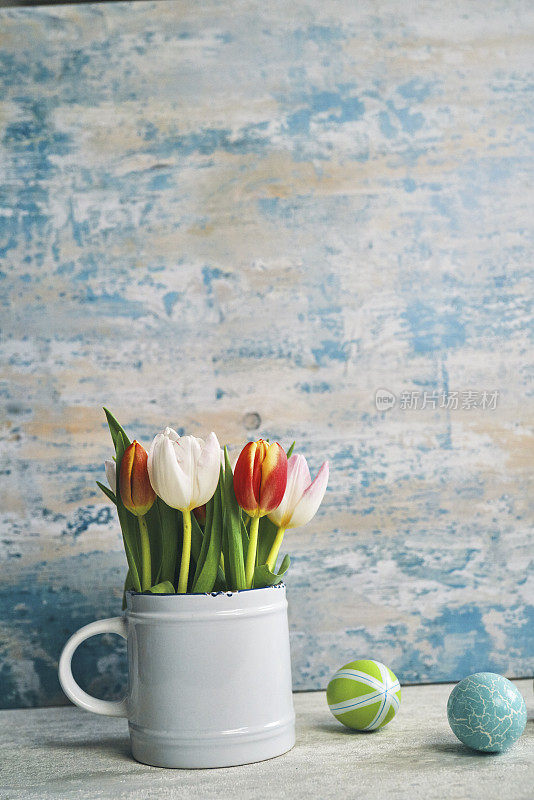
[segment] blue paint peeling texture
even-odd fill
[[[481,9],[453,4],[388,2],[383,8],[341,0],[334,15],[319,0],[249,4],[194,3],[108,3],[0,9],[0,254],[2,453],[0,620],[0,707],[65,703],[56,675],[59,652],[69,634],[92,619],[119,614],[126,563],[114,510],[94,486],[112,449],[100,406],[108,405],[130,432],[146,445],[166,425],[201,436],[213,429],[234,451],[252,436],[270,437],[307,455],[313,473],[328,457],[332,475],[323,506],[308,527],[286,533],[284,547],[293,559],[287,576],[295,689],[323,688],[336,667],[359,657],[387,662],[403,682],[454,680],[484,670],[524,677],[534,669],[531,530],[533,514],[532,351],[532,50],[527,4],[492,0]],[[103,697],[119,697],[125,682],[124,643],[110,637],[92,639],[76,656],[75,673],[85,688]],[[499,390],[494,410],[456,408],[440,403],[444,394]],[[401,408],[402,392],[438,397],[424,409]],[[396,395],[395,407],[377,411],[374,393],[381,387]]]

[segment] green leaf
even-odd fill
[[[214,497],[209,502],[206,507],[206,518],[203,530],[203,538],[201,550],[197,561],[196,562],[196,567],[193,579],[193,586],[194,586],[203,568],[207,556],[210,543],[211,533],[211,527],[213,515],[213,507],[214,503],[212,502],[219,491],[220,477],[219,482],[215,491]],[[193,516],[195,516],[193,511]]]
[[[123,593],[122,604],[122,610],[126,609],[126,592],[130,590],[135,590],[130,570],[128,569],[127,575],[125,580]]]
[[[212,591],[214,592],[223,591],[227,591],[228,587],[226,579],[223,571],[220,566],[217,571],[217,575]]]
[[[219,490],[220,492],[221,474],[222,468],[220,468],[219,479],[216,490],[214,494],[210,500],[206,504],[206,517],[204,527],[204,529],[208,528],[209,529],[212,523],[213,514],[214,510],[215,499],[215,495]]]
[[[243,552],[246,559],[246,554],[248,550],[249,542],[249,534],[246,526],[243,520],[242,515],[240,515],[241,527],[242,544]]]
[[[227,447],[225,445],[224,450],[224,459],[225,463],[224,474],[224,499],[225,507],[230,507],[233,511],[240,513],[240,510],[235,493],[233,482],[233,473],[229,459]]]
[[[152,585],[158,584],[161,578],[163,541],[162,540],[162,528],[158,503],[155,501],[151,508],[145,516],[148,530],[150,546],[151,570]]]
[[[181,555],[181,546],[183,525],[181,512],[168,506],[159,496],[156,501],[158,508],[160,518],[162,546],[160,579],[163,581],[168,581],[174,584],[177,568]]]
[[[121,501],[118,483],[122,458],[125,450],[129,446],[130,441],[125,431],[108,409],[104,409],[112,440],[115,448],[117,469],[117,483],[114,497],[122,533],[124,546],[129,567],[130,578],[131,588],[141,592],[140,573],[140,558],[138,542],[138,528],[135,516],[128,512]],[[103,484],[97,483],[106,495],[111,498]]]
[[[97,485],[108,498],[109,499],[116,505],[116,499],[115,495],[112,491],[112,490],[100,482],[96,481]]]
[[[256,567],[254,573],[253,584],[253,588],[263,588],[276,585],[281,582],[283,576],[290,566],[290,557],[286,554],[282,562],[279,572],[276,574],[270,571],[269,567],[265,564]]]
[[[191,556],[195,563],[196,564],[199,559],[202,548],[203,540],[203,532],[194,514],[191,514]],[[190,573],[191,575],[191,568]]]
[[[191,553],[189,569],[187,593],[192,592],[192,586],[197,563],[199,559],[202,548],[204,534],[194,514],[191,512]]]
[[[276,525],[269,520],[267,516],[263,516],[260,520],[258,538],[257,561],[255,562],[259,565],[266,564],[268,556],[275,539],[278,530]]]
[[[122,441],[126,442],[126,446],[124,449],[130,445],[130,441],[122,427],[108,409],[104,408],[104,410],[110,431],[111,437],[117,454],[120,445],[122,447]],[[120,459],[117,458],[117,465],[120,466]]]
[[[239,590],[246,589],[245,566],[241,528],[241,521],[230,508],[226,507],[224,512],[223,523],[223,536],[226,540],[226,545],[227,555],[224,553],[225,563],[225,574],[227,582],[229,588]]]
[[[236,499],[233,482],[233,475],[226,446],[224,450],[225,468],[223,490],[224,509],[223,514],[223,551],[225,567],[225,577],[229,588],[240,590],[246,588],[244,551],[243,546],[243,535],[241,511]]]
[[[287,458],[290,458],[291,454],[292,455],[295,445],[295,441],[294,440],[287,452]]]
[[[215,492],[209,516],[207,511],[202,550],[198,561],[193,584],[193,593],[207,593],[213,590],[218,573],[222,544],[222,530],[223,524],[222,515],[221,484],[223,477],[221,468],[219,483]]]
[[[147,591],[151,593],[158,594],[175,594],[175,590],[173,584],[169,581],[163,581],[153,586],[149,589]]]
[[[220,562],[217,568],[217,575],[215,583],[212,591],[219,591],[228,589],[224,570]],[[222,517],[221,519],[221,540],[222,538]],[[221,554],[222,556],[222,549]]]
[[[232,581],[232,577],[230,567],[229,538],[226,531],[226,520],[227,514],[226,509],[223,509],[223,519],[222,536],[221,547],[223,560],[224,564],[225,586],[226,589],[230,590],[234,588]]]

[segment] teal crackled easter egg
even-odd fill
[[[487,672],[481,672],[470,675],[458,683],[451,692],[447,706],[447,712],[449,723],[454,734],[465,744],[472,749],[485,752],[500,752],[510,747],[522,734],[526,724],[527,715],[525,702],[519,690],[506,678],[498,674]]]
[[[349,728],[362,731],[369,731],[384,727],[392,720],[400,707],[401,695],[400,683],[394,673],[382,663],[374,660],[358,660],[346,664],[334,674],[327,687],[327,701],[331,712],[339,721]]]

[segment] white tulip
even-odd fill
[[[167,505],[180,510],[192,510],[208,502],[215,492],[219,478],[220,456],[220,446],[216,435],[212,432],[205,440],[189,435],[180,437],[172,428],[167,427],[164,432],[156,435],[149,450],[147,467],[151,484],[156,493]]]

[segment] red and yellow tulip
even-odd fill
[[[261,439],[256,442],[251,442],[244,447],[236,463],[234,471],[234,490],[238,503],[251,518],[248,548],[245,569],[246,588],[252,588],[258,538],[259,519],[275,509],[281,502],[286,488],[287,478],[287,455],[278,443],[269,444]]]
[[[244,447],[236,463],[234,471],[234,489],[238,503],[251,518],[264,516],[274,510],[280,503],[284,495],[287,479],[287,457],[282,447],[277,442],[270,444],[261,439],[256,442],[251,442]]]

